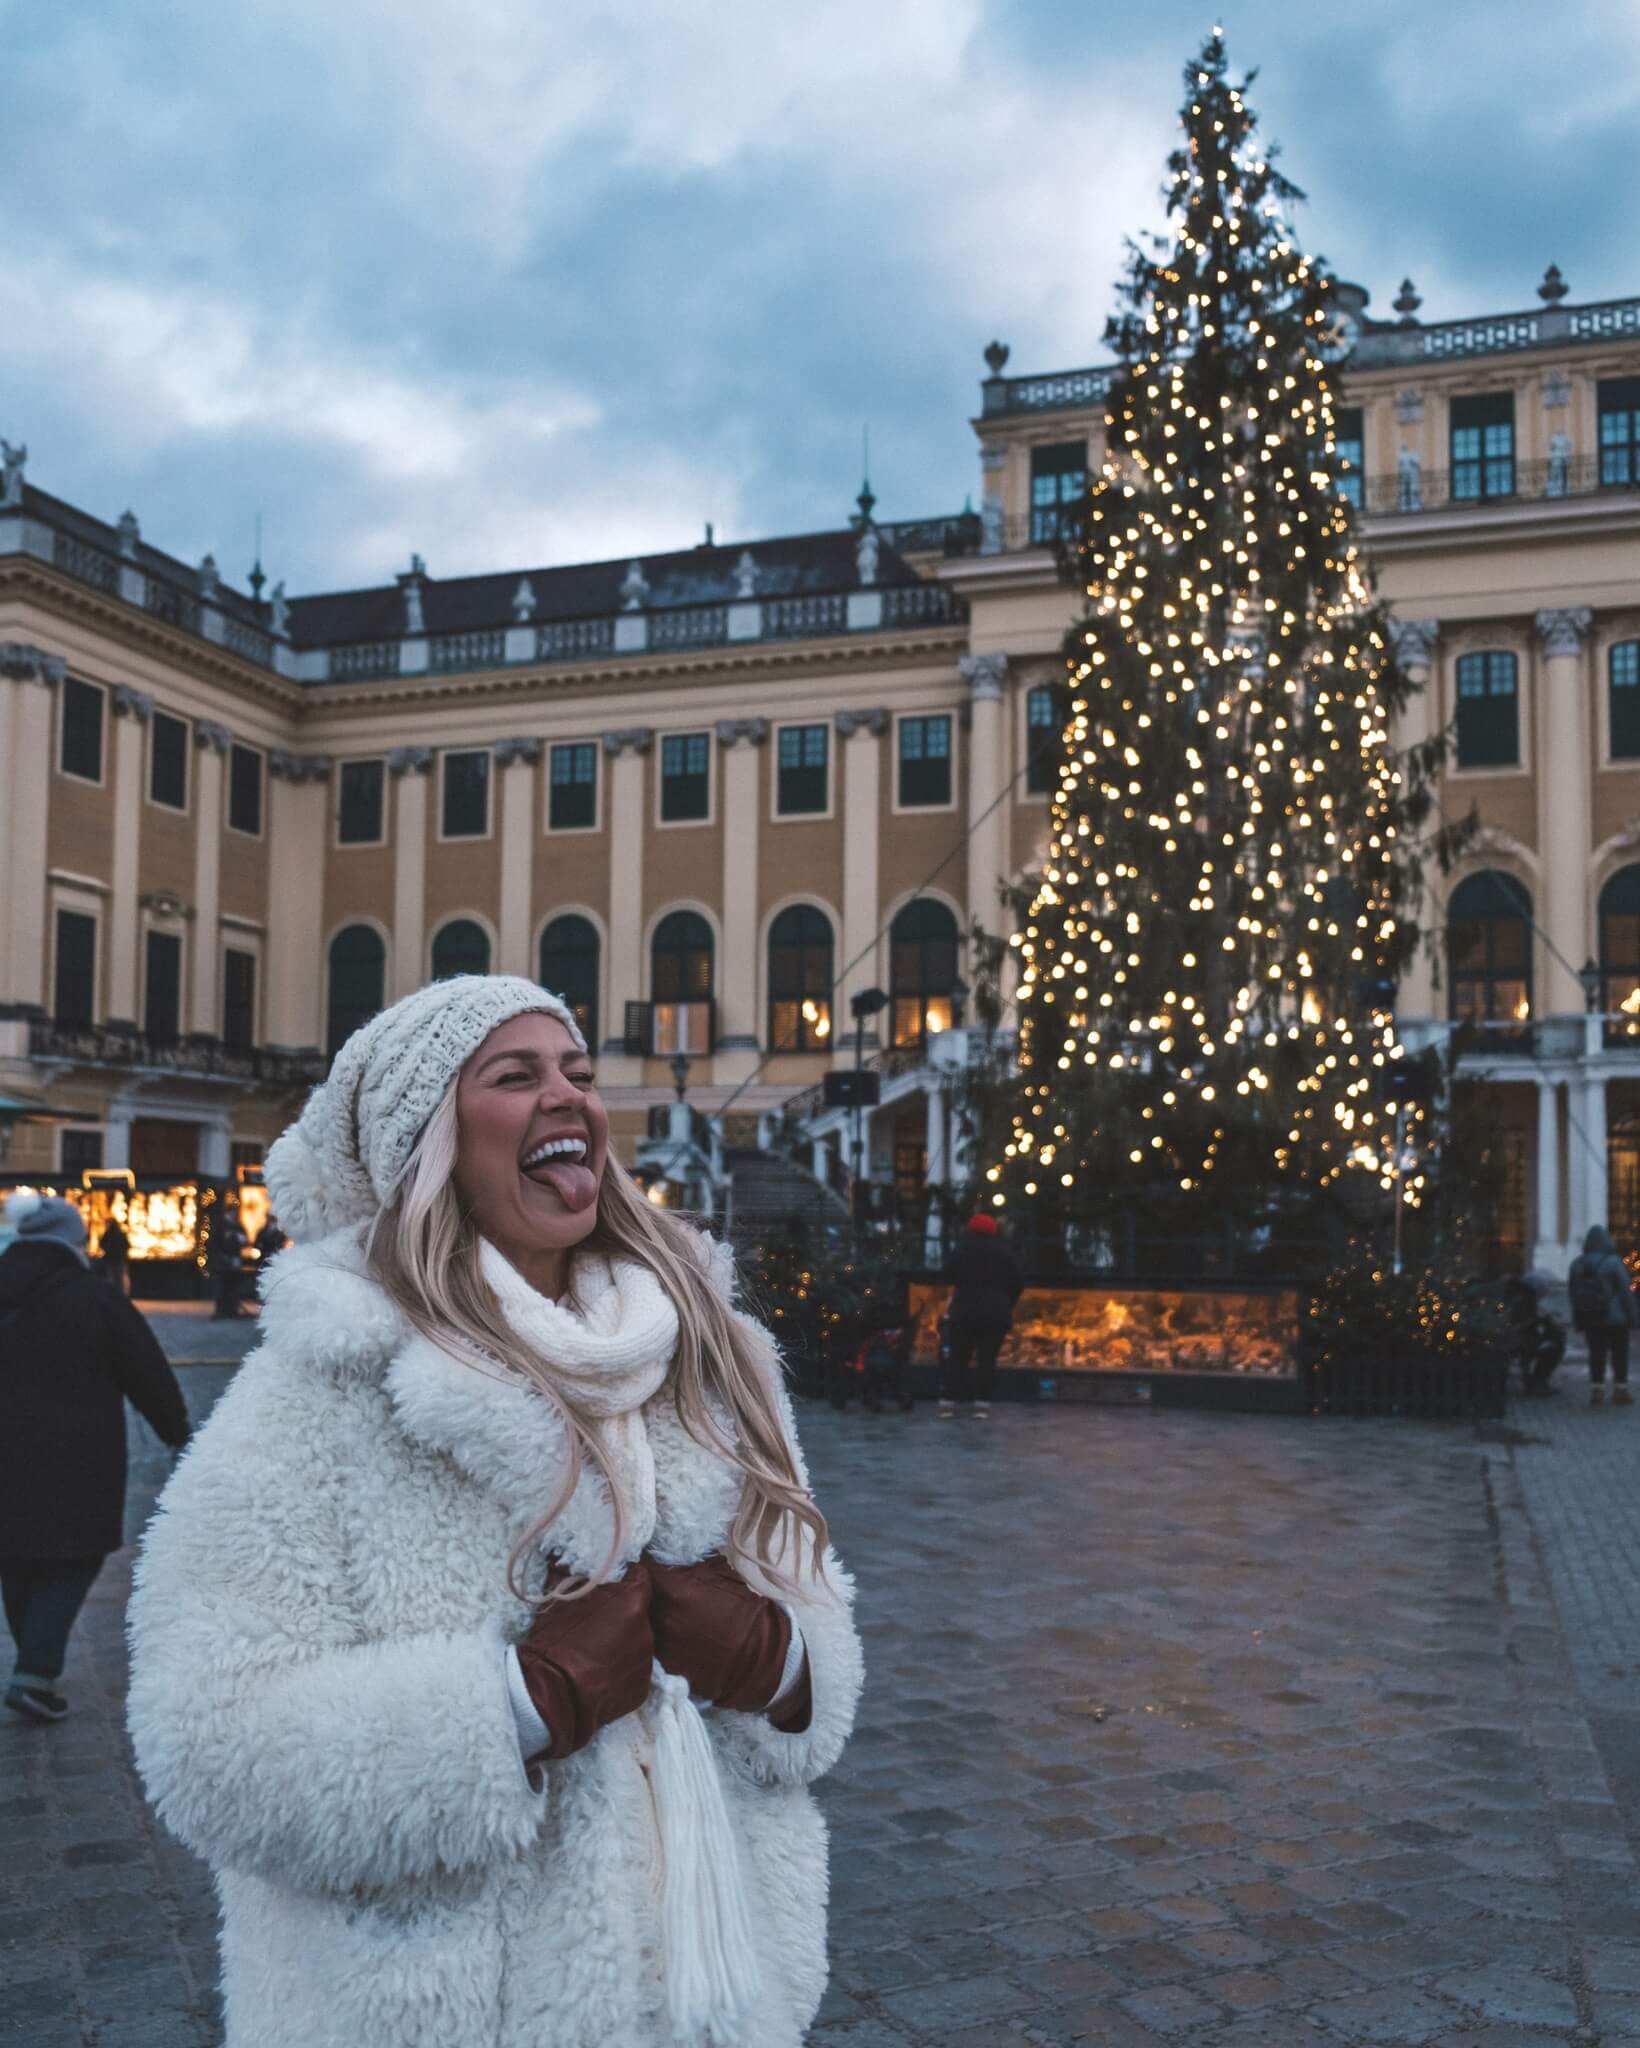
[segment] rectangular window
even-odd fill
[[[778,737],[776,810],[780,817],[822,813],[827,809],[828,783],[829,728],[823,724],[781,727]]]
[[[1463,655],[1457,662],[1457,764],[1461,767],[1514,766],[1519,762],[1518,661],[1512,652],[1497,650]]]
[[[1597,388],[1599,476],[1601,486],[1640,487],[1640,378],[1601,381]]]
[[[146,937],[144,999],[144,1032],[150,1042],[159,1045],[174,1044],[180,1034],[182,943],[178,934],[150,930]]]
[[[67,677],[62,688],[60,762],[61,772],[94,782],[101,782],[102,776],[105,694],[101,688]]]
[[[701,733],[667,735],[662,740],[661,815],[663,822],[698,821],[709,816],[709,735]]]
[[[1076,509],[1087,487],[1087,449],[1085,440],[1038,447],[1031,449],[1031,494],[1030,537],[1033,544],[1052,542],[1075,532]]]
[[[550,752],[549,805],[549,830],[590,829],[596,822],[597,776],[597,748],[591,743],[553,745]]]
[[[384,835],[385,763],[380,759],[342,762],[339,779],[338,842],[345,845],[382,843]]]
[[[1334,488],[1358,509],[1362,506],[1364,447],[1364,410],[1357,407],[1341,407],[1335,412],[1336,474]]]
[[[442,755],[441,836],[446,839],[486,836],[489,828],[489,783],[490,755],[488,749],[451,752]]]
[[[86,913],[62,910],[56,912],[53,1014],[57,1022],[73,1026],[90,1026],[94,1020],[94,1004],[97,933],[97,919]]]
[[[256,750],[234,742],[230,750],[228,823],[232,829],[253,836],[259,836],[262,829],[263,789],[263,756]]]
[[[1610,755],[1613,760],[1640,760],[1640,639],[1614,644],[1609,654],[1609,711]]]
[[[1027,792],[1031,794],[1051,794],[1055,784],[1055,752],[1060,730],[1053,689],[1047,685],[1038,685],[1030,690],[1026,698]]]
[[[951,717],[947,714],[902,718],[898,728],[898,803],[901,808],[948,805],[952,802]]]
[[[1451,498],[1457,502],[1509,497],[1515,492],[1514,393],[1504,392],[1453,398],[1450,411]]]
[[[254,1046],[256,1033],[256,955],[243,949],[229,947],[224,952],[222,1042],[230,1051],[247,1052]]]
[[[188,727],[186,721],[157,710],[152,715],[150,730],[150,798],[154,803],[178,810],[186,810],[188,798],[187,749]]]
[[[79,1130],[67,1129],[60,1133],[60,1171],[64,1179],[77,1182],[82,1174],[102,1167],[104,1147],[102,1130]]]

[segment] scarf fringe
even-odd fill
[[[744,1893],[738,1849],[729,1823],[710,1740],[685,1680],[656,1666],[648,1715],[654,1748],[651,1782],[661,1853],[661,1902],[669,2018],[676,2041],[692,2048],[732,2048],[740,2022],[760,1995],[761,1979]]]

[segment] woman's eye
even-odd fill
[[[526,1070],[512,1070],[503,1072],[499,1077],[500,1085],[510,1085],[516,1082],[532,1083],[535,1076]]]
[[[588,1070],[571,1074],[566,1077],[582,1092],[590,1091],[596,1084],[596,1076]]]

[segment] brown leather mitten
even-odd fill
[[[649,1612],[652,1594],[649,1570],[642,1561],[627,1568],[620,1581],[598,1585],[582,1597],[541,1608],[526,1636],[515,1648],[530,1697],[550,1733],[550,1746],[542,1753],[550,1761],[561,1760],[585,1746],[601,1728],[642,1706],[649,1693],[656,1650]]]
[[[666,1565],[646,1557],[653,1588],[652,1615],[657,1657],[664,1669],[687,1679],[693,1694],[735,1711],[763,1712],[779,1688],[791,1639],[791,1619],[778,1603],[752,1590],[721,1553],[689,1566]]]

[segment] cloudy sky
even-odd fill
[[[861,425],[868,422],[881,517],[953,511],[976,484],[971,430],[984,343],[1000,335],[1020,372],[1098,362],[1124,234],[1154,225],[1184,61],[1211,20],[1203,5],[1153,0],[468,0],[0,0],[0,215],[5,221],[0,433],[28,442],[30,479],[108,518],[135,506],[147,538],[192,560],[212,548],[234,581],[248,568],[258,508],[268,569],[297,591],[387,580],[418,549],[436,575],[687,546],[710,518],[729,540],[842,524],[859,483]],[[1582,300],[1640,292],[1633,166],[1640,98],[1640,7],[1632,0],[1241,1],[1226,14],[1232,59],[1261,71],[1251,99],[1308,199],[1299,231],[1385,312],[1403,273],[1414,275],[1429,319],[1526,305],[1551,258]]]

